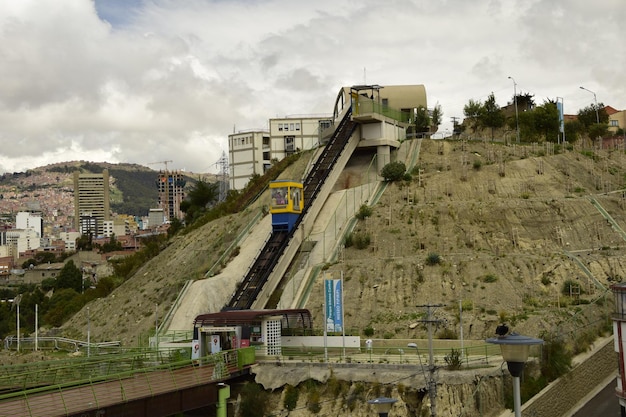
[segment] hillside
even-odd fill
[[[104,169],[108,169],[111,180],[110,194],[112,211],[119,214],[128,214],[138,216],[146,216],[150,208],[158,207],[158,191],[155,183],[159,172],[141,165],[124,163],[116,164],[101,162],[71,161],[35,168],[24,172],[4,174],[0,176],[0,213],[5,215],[19,211],[32,201],[39,201],[44,217],[44,223],[53,227],[61,227],[73,224],[66,219],[73,216],[73,171],[89,173],[101,173]],[[189,188],[198,178],[198,174],[189,173],[185,175]],[[211,182],[216,181],[216,176],[212,174],[200,174]]]
[[[595,153],[572,151],[556,155],[540,146],[512,147],[480,142],[423,141],[418,165],[422,172],[411,181],[391,184],[373,210],[372,216],[358,224],[354,233],[368,236],[372,243],[365,249],[347,248],[341,256],[342,261],[330,266],[327,272],[344,273],[346,326],[361,329],[371,327],[376,338],[399,338],[426,337],[422,326],[415,326],[426,310],[416,305],[445,304],[436,314],[441,321],[440,335],[459,336],[459,301],[462,300],[465,338],[480,339],[492,336],[498,323],[504,319],[519,332],[534,335],[547,331],[566,336],[590,332],[609,323],[610,296],[609,284],[626,278],[625,235],[614,229],[592,202],[592,197],[608,212],[621,228],[626,229],[624,189],[626,159],[623,152],[602,151]],[[317,282],[308,304],[317,322],[321,322],[323,298],[322,284]],[[580,296],[564,296],[562,290],[567,280],[573,282],[574,294],[580,287]]]
[[[606,324],[611,297],[605,288],[626,276],[623,236],[615,230],[589,198],[594,197],[622,228],[626,228],[623,193],[625,158],[623,152],[600,151],[595,153],[576,150],[553,155],[550,148],[535,146],[510,146],[480,142],[467,143],[423,140],[419,162],[420,173],[414,172],[413,181],[390,184],[368,218],[358,223],[355,232],[368,235],[372,243],[365,249],[346,248],[340,256],[341,261],[328,266],[327,272],[344,272],[346,326],[361,333],[370,326],[375,338],[406,338],[423,337],[424,329],[416,323],[423,315],[423,304],[446,304],[436,314],[447,326],[447,337],[458,333],[458,304],[462,300],[465,338],[480,339],[492,335],[497,323],[504,320],[521,333],[537,335],[544,330],[566,335],[597,332],[596,328]],[[108,298],[91,303],[91,340],[121,340],[128,345],[134,345],[154,328],[155,322],[166,313],[186,279],[200,279],[227,246],[257,212],[262,201],[242,214],[208,224],[186,235],[178,236],[162,254],[152,260]],[[321,282],[316,282],[307,304],[318,328],[323,323]],[[80,313],[62,330],[78,338],[85,331],[86,317]],[[568,279],[579,284],[580,296],[561,295],[563,285]],[[440,260],[429,265],[431,257]]]

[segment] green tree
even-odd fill
[[[93,239],[91,234],[83,234],[78,238],[76,240],[76,247],[77,251],[92,251],[93,249]]]
[[[443,112],[438,102],[433,109],[431,117],[431,126],[433,127],[433,131],[437,131],[439,126],[441,125],[443,114]]]
[[[608,125],[603,123],[595,123],[588,128],[588,132],[589,138],[593,141],[594,141],[599,138],[604,137],[608,132]]]
[[[428,132],[430,127],[431,121],[428,111],[424,106],[418,106],[416,110],[415,117],[415,133],[419,135],[419,134],[423,134]]]
[[[608,115],[604,107],[605,107],[603,103],[598,103],[598,111],[596,115],[596,106],[592,104],[579,110],[577,118],[587,130],[593,125],[597,123],[599,118],[599,123],[604,124],[608,124]]]
[[[109,241],[101,245],[100,249],[100,253],[106,253],[123,250],[123,246],[122,246],[121,242],[116,239],[115,234],[112,234],[109,239]]]
[[[545,141],[557,141],[559,130],[559,125],[558,112],[556,102],[548,100],[538,107],[533,110],[533,112],[536,129],[544,137]]]
[[[572,143],[578,140],[580,136],[584,131],[584,127],[580,121],[576,120],[566,121],[564,125],[565,133],[565,140],[570,143]]]
[[[44,323],[57,327],[62,325],[64,321],[80,310],[82,308],[82,304],[80,301],[80,295],[74,289],[68,288],[55,291],[49,302],[50,306],[48,310],[43,317]]]
[[[383,168],[381,172],[381,176],[383,177],[385,181],[397,181],[403,178],[406,171],[406,166],[403,162],[397,161],[386,164]]]
[[[494,94],[491,93],[484,104],[482,113],[479,118],[480,120],[480,124],[485,127],[491,129],[491,138],[493,141],[495,134],[495,130],[504,126],[506,117],[504,113],[501,108],[497,105]]]
[[[209,183],[202,179],[200,179],[189,192],[186,200],[181,203],[180,208],[185,214],[185,219],[188,225],[191,223],[197,218],[206,212],[206,210],[209,205],[217,200],[219,194],[218,185],[217,183]]]
[[[248,381],[241,389],[241,399],[239,408],[241,417],[252,417],[265,416],[265,414],[268,409],[268,394],[258,385]]]
[[[470,125],[472,132],[476,132],[477,128],[479,127],[480,123],[481,116],[484,110],[483,106],[481,102],[470,99],[467,105],[465,105],[463,110],[464,116],[470,120]]]
[[[56,289],[72,289],[78,293],[80,293],[82,289],[82,274],[80,270],[74,263],[71,259],[64,266],[61,270],[56,280]]]
[[[542,337],[544,344],[542,348],[541,363],[541,374],[546,377],[548,382],[552,381],[567,373],[571,369],[573,356],[572,352],[568,350],[565,341],[553,334],[543,333]]]
[[[181,220],[177,218],[173,218],[170,222],[169,228],[167,229],[167,233],[168,237],[171,237],[177,234],[179,231],[183,229],[184,225],[182,221]]]

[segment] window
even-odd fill
[[[382,105],[386,107],[388,106],[388,99],[386,98],[382,98]]]
[[[283,125],[284,124],[280,123],[278,125],[278,131],[283,131]]]
[[[301,127],[300,123],[296,123],[295,125],[295,129],[296,131],[300,131]]]
[[[294,125],[294,123],[290,123],[289,130],[291,131],[295,130]]]
[[[610,125],[613,127],[619,127],[619,125],[618,120],[610,120]]]
[[[276,188],[272,190],[271,199],[271,208],[284,208],[287,204],[288,194],[288,190],[285,186],[280,188]]]
[[[332,125],[332,121],[330,120],[320,120],[319,122],[320,130],[323,130],[331,127]]]
[[[285,143],[285,151],[288,153],[293,153],[295,149],[295,137],[293,136],[286,136],[284,137]]]

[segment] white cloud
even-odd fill
[[[585,0],[572,0],[565,6],[553,1],[442,0],[336,1],[295,2],[286,0],[142,0],[21,0],[0,5],[0,170],[21,170],[46,163],[73,159],[123,161],[145,164],[152,161],[173,160],[172,168],[206,172],[227,149],[226,138],[234,129],[264,128],[269,118],[288,114],[331,113],[335,94],[341,86],[364,83],[387,84],[425,84],[430,105],[441,104],[446,125],[452,116],[462,117],[462,108],[470,98],[484,100],[492,91],[502,106],[513,96],[512,75],[519,90],[533,94],[540,103],[546,98],[564,97],[566,112],[573,113],[592,102],[593,96],[578,88],[581,84],[597,93],[598,100],[620,109],[626,107],[625,59],[620,42],[621,22],[626,21],[626,10],[619,0],[607,0],[601,7]]]

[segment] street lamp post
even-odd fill
[[[597,100],[596,93],[582,86],[578,87],[583,90],[587,91],[593,94],[594,98],[595,107],[596,117],[596,121],[598,125],[599,123],[599,119],[598,104]]]
[[[514,78],[510,76],[508,78],[512,80],[513,81],[514,89],[514,102],[516,121],[516,142],[518,143],[520,142],[519,125],[518,108],[517,101],[516,82]]]
[[[513,378],[513,385],[514,407],[515,417],[521,417],[521,405],[520,382],[520,378],[529,355],[530,346],[543,344],[543,340],[520,335],[515,333],[511,333],[492,338],[487,339],[486,342],[500,345],[503,359],[507,362],[508,369]]]
[[[368,403],[373,405],[379,416],[380,417],[388,417],[388,414],[391,409],[393,405],[398,400],[391,398],[384,397],[380,397],[372,400],[368,400]]]

